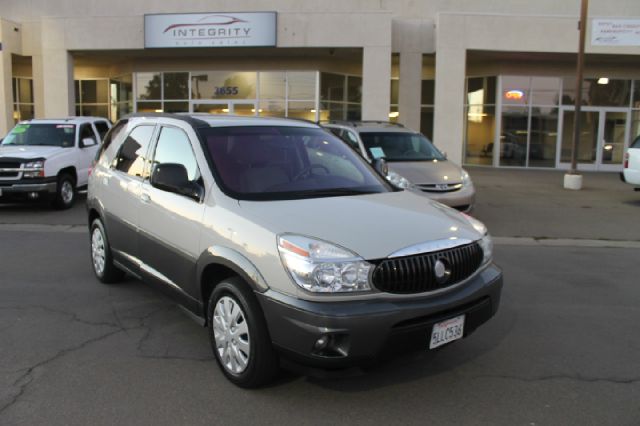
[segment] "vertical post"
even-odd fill
[[[580,135],[580,125],[582,97],[583,74],[584,60],[584,50],[586,30],[587,23],[586,18],[587,18],[588,0],[581,0],[581,8],[579,26],[579,43],[576,76],[576,85],[575,108],[574,123],[572,147],[571,158],[571,168],[569,174],[577,174],[577,154]]]

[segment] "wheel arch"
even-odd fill
[[[74,181],[77,186],[78,178],[78,177],[76,169],[74,166],[70,166],[63,168],[57,173],[57,177],[59,177],[63,175],[63,174],[67,174],[71,175],[74,180]]]

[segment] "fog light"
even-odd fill
[[[322,335],[315,343],[314,348],[317,350],[322,350],[326,348],[331,338],[327,335]]]
[[[29,192],[27,196],[28,196],[29,199],[34,200],[38,198],[39,197],[39,193],[35,192]]]

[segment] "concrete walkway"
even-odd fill
[[[609,240],[620,241],[640,241],[640,192],[635,192],[631,186],[620,181],[618,173],[583,173],[583,189],[579,191],[563,190],[563,171],[500,169],[467,167],[477,189],[477,204],[473,215],[483,221],[488,227],[492,235],[498,237],[512,237],[510,241],[514,242],[513,237],[528,237],[539,241],[545,239]]]

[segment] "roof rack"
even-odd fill
[[[405,128],[404,124],[387,121],[381,120],[359,120],[355,121],[343,120],[320,120],[316,123],[321,124],[336,124],[349,126],[356,127],[360,127],[364,126],[368,124],[382,124],[390,126]]]

